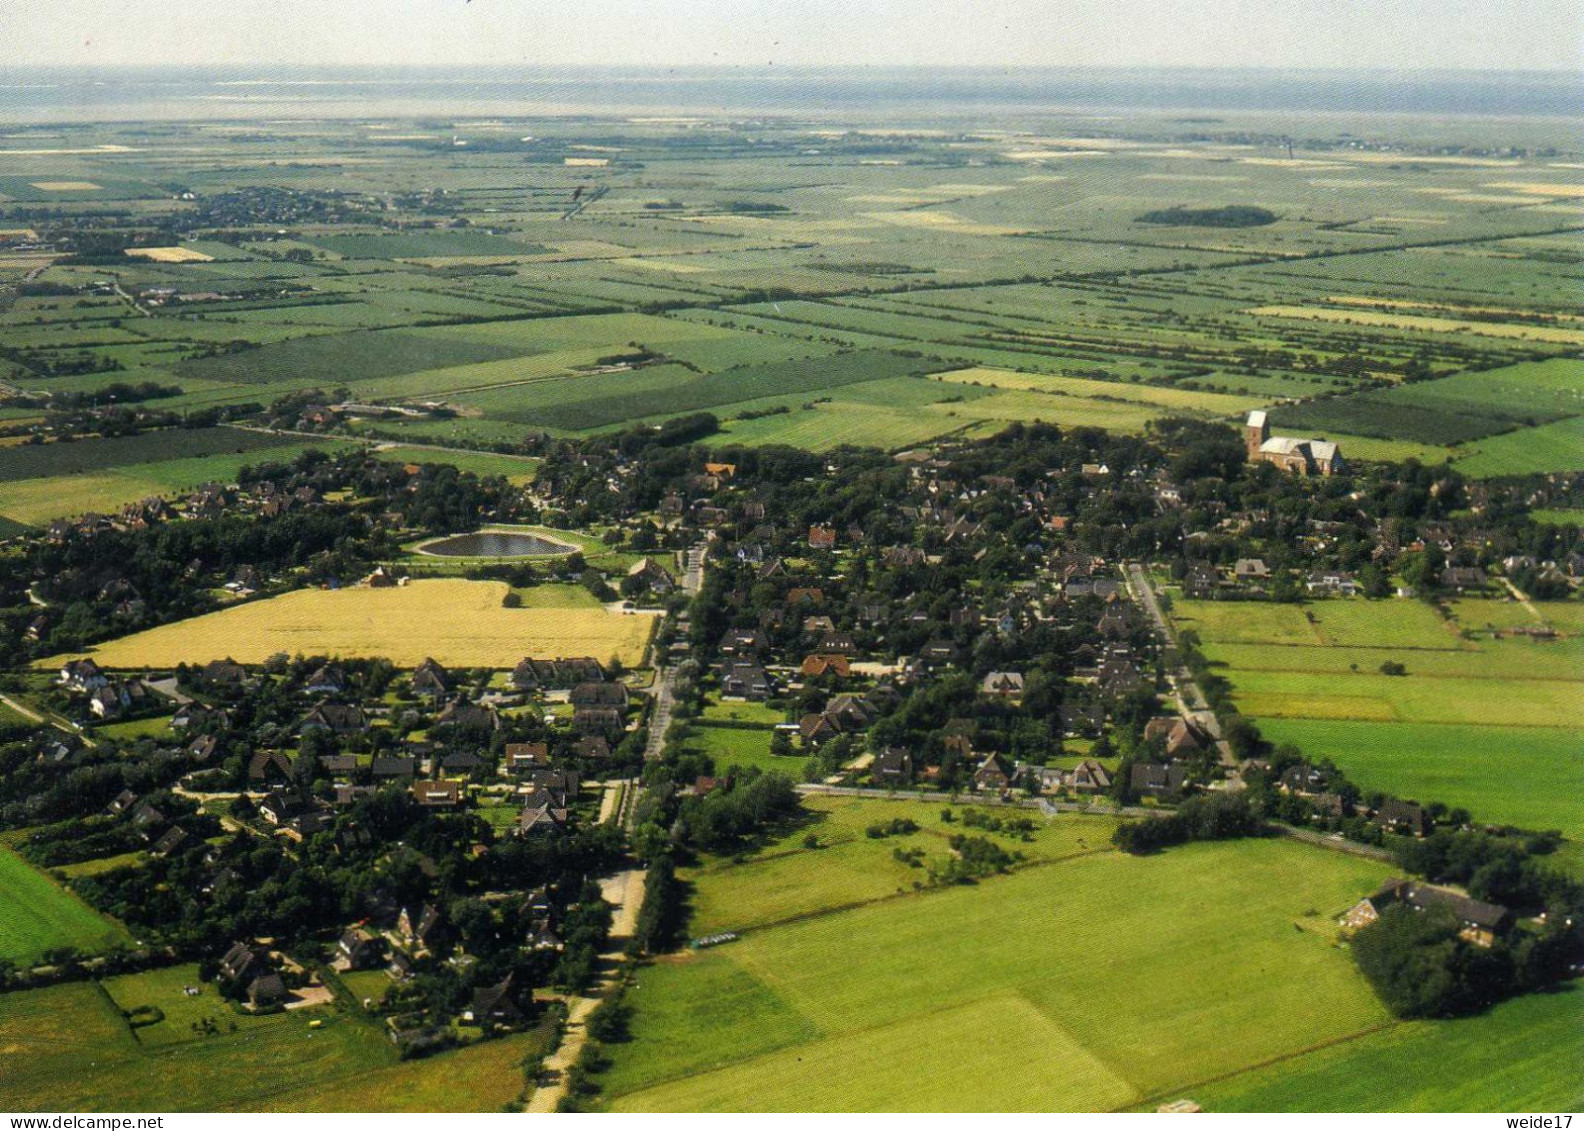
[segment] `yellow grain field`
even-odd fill
[[[47,181],[31,182],[31,187],[43,191],[89,191],[100,190],[102,186],[93,182],[61,180],[62,181]]]
[[[1459,320],[1448,318],[1380,313],[1368,310],[1342,310],[1319,307],[1291,306],[1262,306],[1246,312],[1256,315],[1328,322],[1341,322],[1434,333],[1466,333],[1484,336],[1573,345],[1584,344],[1584,330]]]
[[[179,247],[128,248],[125,253],[128,257],[135,257],[163,263],[211,262],[215,257],[192,249]]]
[[[605,662],[615,656],[628,666],[640,665],[656,618],[651,614],[623,615],[600,608],[505,608],[503,602],[509,587],[503,582],[431,578],[392,588],[306,589],[170,624],[102,644],[89,653],[104,667],[116,669],[158,669],[228,657],[254,665],[277,653],[387,658],[400,667],[415,667],[428,655],[450,667],[513,668],[524,656],[551,658],[588,655]]]
[[[1572,314],[1562,315],[1556,313],[1503,307],[1472,306],[1418,301],[1385,299],[1364,296],[1330,295],[1326,301],[1334,304],[1392,310],[1412,311],[1417,310],[1438,311],[1456,315],[1489,315],[1540,319],[1548,321],[1557,321],[1562,319],[1577,320],[1578,316]]]

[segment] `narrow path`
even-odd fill
[[[1502,576],[1501,581],[1513,598],[1523,605],[1526,610],[1533,616],[1537,623],[1546,624],[1545,618],[1527,595],[1517,588],[1515,584],[1508,578]]]
[[[1193,676],[1185,666],[1179,666],[1176,671],[1168,673],[1168,679],[1180,712],[1202,727],[1215,741],[1222,765],[1229,770],[1229,784],[1240,780],[1236,772],[1239,764],[1228,742],[1224,739],[1220,722]],[[1161,607],[1149,578],[1140,563],[1127,563],[1124,569],[1125,580],[1136,601],[1142,603],[1168,647],[1175,649],[1178,645],[1174,629]]]
[[[542,1062],[541,1077],[553,1081],[535,1088],[525,1108],[526,1113],[554,1113],[566,1091],[566,1073],[578,1060],[589,1038],[586,1021],[615,984],[625,957],[623,947],[632,934],[642,902],[646,873],[636,868],[601,880],[602,896],[615,907],[610,938],[611,949],[600,956],[606,972],[589,993],[565,998],[568,1014],[560,1045]]]
[[[42,725],[50,726],[62,732],[80,739],[85,747],[92,749],[96,747],[96,742],[78,727],[59,717],[52,714],[46,715],[4,694],[0,694],[0,703],[32,722]]]

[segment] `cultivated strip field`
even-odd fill
[[[1179,629],[1197,631],[1205,654],[1233,684],[1235,702],[1273,742],[1292,742],[1311,756],[1330,758],[1361,786],[1468,808],[1479,818],[1584,835],[1584,820],[1574,800],[1584,788],[1584,643],[1577,603],[1537,603],[1540,621],[1518,602],[1471,598],[1455,602],[1453,618],[1445,619],[1429,605],[1413,600],[1326,600],[1299,606],[1253,602],[1176,600],[1172,616]],[[1534,627],[1543,621],[1567,635],[1558,641],[1490,635],[1491,628]],[[1401,663],[1407,675],[1384,674],[1384,663]]]

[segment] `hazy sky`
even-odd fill
[[[1577,0],[797,0],[318,0],[0,0],[0,63],[95,64],[175,63],[432,64],[778,64],[1135,65],[1525,69],[1578,70],[1584,67],[1584,6]]]

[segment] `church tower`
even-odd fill
[[[1269,425],[1266,413],[1260,409],[1249,412],[1245,428],[1245,438],[1248,460],[1253,461],[1258,460],[1261,446],[1269,437]]]

